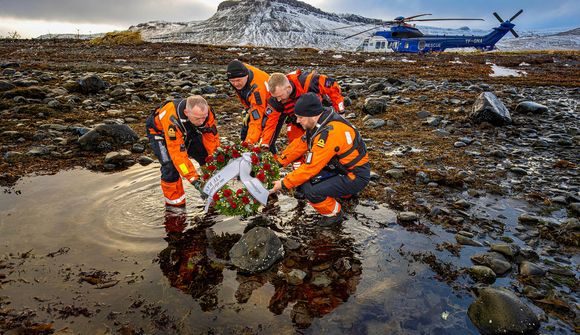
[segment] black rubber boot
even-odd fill
[[[318,225],[322,227],[330,227],[335,226],[341,223],[344,219],[344,214],[342,210],[340,212],[333,216],[324,216],[319,220]]]

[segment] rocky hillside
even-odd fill
[[[250,0],[246,1],[225,1],[220,4],[216,13],[209,20],[185,23],[149,22],[130,27],[134,31],[140,31],[146,40],[161,42],[188,42],[221,45],[249,45],[283,47],[314,47],[324,49],[337,49],[354,48],[360,41],[356,38],[344,40],[344,37],[366,29],[381,21],[350,14],[340,14],[328,13],[298,0]],[[333,29],[350,25],[358,25],[355,27],[333,31]]]

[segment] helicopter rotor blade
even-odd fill
[[[433,15],[431,14],[418,14],[420,15],[416,15],[404,18],[403,21],[404,21],[415,18],[424,16]]]
[[[495,12],[492,14],[497,18],[500,23],[502,23],[505,21]]]
[[[345,37],[344,39],[348,39],[352,37],[357,36],[364,33],[374,29],[377,29],[376,25],[375,27],[371,28],[355,34]]]
[[[519,36],[514,29],[510,29],[510,31],[513,35],[514,37],[518,38]]]
[[[523,12],[523,9],[520,9],[517,13],[508,20],[509,21],[511,22]]]
[[[330,30],[332,31],[344,29],[356,27],[368,25],[369,24],[363,23],[362,24],[358,24],[346,26],[332,29]]]
[[[415,21],[419,22],[419,21],[423,22],[430,21],[484,21],[484,19],[478,18],[444,18],[440,19],[416,19],[408,20],[407,22]]]

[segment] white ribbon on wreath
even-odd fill
[[[233,160],[229,161],[227,165],[216,173],[208,180],[203,189],[203,190],[208,196],[207,202],[204,210],[207,212],[212,201],[214,194],[220,190],[223,186],[236,177],[239,176],[241,181],[247,189],[250,194],[263,205],[266,205],[269,194],[269,190],[256,178],[251,176],[252,167],[251,160],[251,153],[243,153],[242,156]]]

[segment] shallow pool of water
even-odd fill
[[[469,266],[469,251],[457,258],[446,251],[436,251],[436,246],[444,241],[454,242],[453,235],[434,225],[431,235],[411,231],[397,225],[395,213],[384,206],[371,203],[355,205],[340,229],[316,228],[314,210],[284,196],[265,214],[250,220],[202,214],[203,204],[192,187],[187,187],[187,212],[166,212],[162,200],[157,165],[147,167],[135,166],[123,172],[107,174],[78,170],[64,171],[52,176],[23,177],[12,189],[0,194],[0,256],[11,265],[5,271],[1,294],[13,310],[33,310],[35,322],[54,321],[54,329],[68,328],[76,333],[114,333],[126,329],[156,334],[172,333],[193,334],[211,332],[218,334],[259,333],[293,334],[297,332],[311,334],[478,334],[465,313],[473,297],[467,288],[473,284],[466,276],[447,284],[426,260],[429,255],[436,255],[438,262]],[[239,273],[227,261],[227,249],[245,230],[255,225],[271,227],[285,242],[292,241],[300,248],[289,250],[277,269],[299,269],[307,274],[303,283],[292,285],[281,279],[276,269],[252,277]],[[93,285],[85,279],[101,271],[107,275],[105,284]]]

